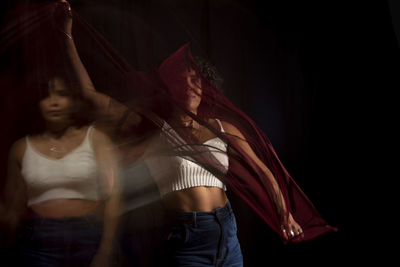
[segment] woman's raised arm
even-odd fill
[[[63,17],[59,18],[60,20],[58,27],[59,27],[60,34],[64,35],[62,39],[62,44],[65,49],[67,57],[70,62],[84,98],[91,102],[96,107],[96,114],[101,117],[106,117],[108,121],[119,121],[124,116],[128,109],[129,108],[109,96],[100,92],[96,91],[93,83],[88,73],[79,56],[72,34],[72,28],[73,20],[72,11],[69,4],[66,0],[61,0],[58,4],[58,8],[63,9],[56,13]],[[140,121],[140,116],[136,113],[134,118],[130,115],[130,120],[137,120],[138,124]]]

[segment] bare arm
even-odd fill
[[[96,90],[92,81],[83,63],[82,62],[76,47],[72,34],[72,24],[73,22],[72,15],[64,15],[63,25],[60,25],[60,34],[64,35],[62,39],[63,45],[65,49],[67,57],[71,64],[82,93],[83,97],[89,100],[96,108],[98,114],[102,117],[106,116],[108,120],[116,122],[123,117],[128,108],[124,105],[107,95],[97,91]],[[129,120],[136,120],[138,124],[140,121],[140,116],[135,113],[129,115]],[[64,8],[68,8],[69,4],[66,0],[62,0],[65,6]]]
[[[22,216],[26,209],[27,198],[26,193],[26,188],[25,183],[21,174],[21,164],[26,145],[24,139],[21,139],[13,144],[10,150],[9,154],[8,165],[5,188],[4,189],[4,208],[5,216],[2,218],[5,220],[5,224],[11,234],[15,232],[19,225],[21,221]]]
[[[108,260],[112,250],[119,216],[120,206],[120,188],[119,165],[119,159],[117,150],[109,138],[103,132],[94,129],[92,138],[97,161],[99,166],[102,180],[100,184],[104,189],[105,193],[107,194],[107,198],[105,202],[104,225],[102,238],[97,256],[91,266],[104,266],[104,260]]]
[[[290,212],[288,217],[286,216],[287,212],[287,209],[283,195],[279,186],[274,176],[267,166],[262,162],[254,152],[248,143],[243,135],[236,127],[231,124],[226,122],[222,122],[224,128],[227,133],[233,136],[235,136],[234,141],[239,147],[243,149],[246,153],[257,165],[264,172],[265,176],[272,185],[272,189],[274,193],[272,198],[278,210],[278,212],[281,218],[282,230],[284,235],[286,239],[292,238],[291,230],[297,235],[302,233],[302,229],[298,224],[293,218]]]

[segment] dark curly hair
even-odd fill
[[[195,62],[198,66],[199,67],[201,72],[208,81],[221,91],[223,91],[222,89],[223,79],[216,67],[208,60],[198,56],[194,57]]]

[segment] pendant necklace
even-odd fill
[[[58,146],[54,144],[50,145],[50,151],[55,152],[53,153],[58,153],[58,154],[66,152],[66,149],[64,147],[60,148],[58,148]]]
[[[67,150],[64,145],[58,145],[53,143],[53,144],[51,143],[52,141],[50,136],[46,134],[43,134],[43,137],[47,138],[50,143],[50,147],[49,150],[54,153],[59,154],[65,153]]]
[[[184,121],[182,121],[182,123],[185,127],[192,128],[193,128],[193,122],[194,124],[193,119],[190,120]]]

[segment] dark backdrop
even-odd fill
[[[281,265],[302,264],[320,266],[352,260],[356,262],[373,259],[378,255],[377,250],[384,242],[375,238],[385,236],[378,228],[383,212],[381,190],[387,190],[380,185],[390,182],[386,171],[389,161],[384,149],[392,147],[390,139],[391,125],[395,124],[394,93],[398,86],[399,49],[392,23],[398,21],[400,17],[392,3],[392,11],[387,1],[285,1],[225,0],[70,0],[73,8],[108,39],[125,58],[139,69],[151,69],[186,42],[191,41],[196,54],[209,58],[217,67],[224,78],[224,93],[236,104],[252,117],[269,136],[285,166],[330,224],[339,228],[339,232],[329,234],[317,240],[303,244],[282,245],[264,224],[235,197],[230,196],[237,215],[240,239],[244,253],[246,266],[264,266],[282,260]],[[6,10],[7,3],[2,2],[2,12]]]

